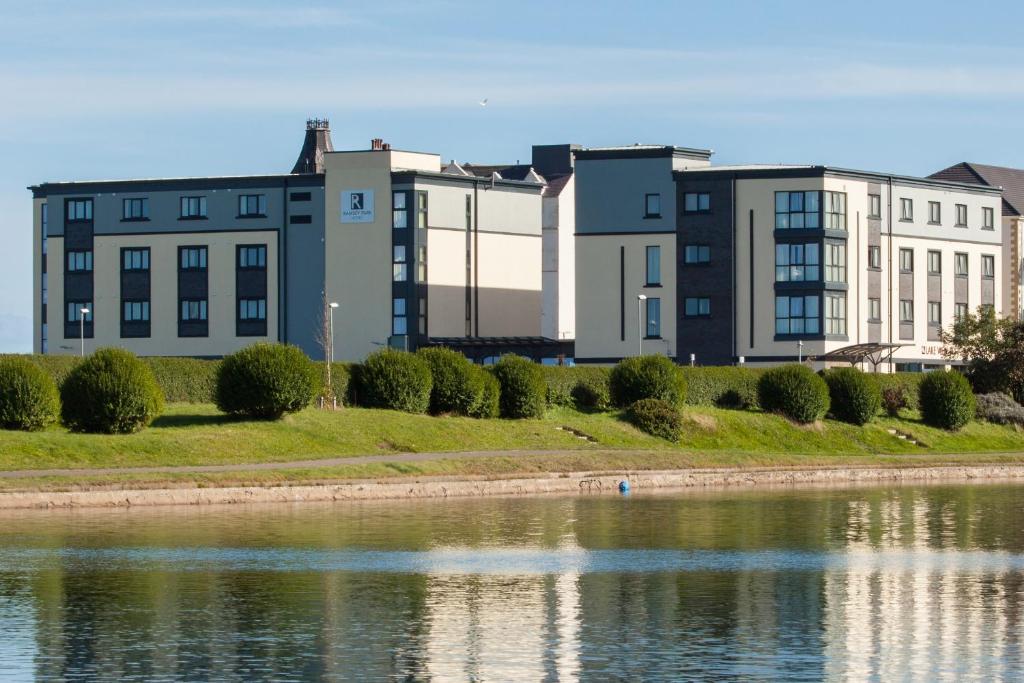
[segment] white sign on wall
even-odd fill
[[[341,192],[341,212],[340,219],[342,223],[369,223],[374,221],[374,190],[370,189],[346,190]]]

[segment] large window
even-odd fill
[[[148,198],[127,198],[123,200],[123,220],[144,220],[149,218],[149,207]]]
[[[393,281],[398,282],[406,282],[408,277],[406,247],[403,245],[394,245],[393,250]]]
[[[881,313],[880,298],[869,298],[868,303],[869,303],[868,310],[868,322],[880,322],[881,318]]]
[[[93,309],[92,302],[70,301],[66,305],[66,321],[69,323],[76,323],[80,322],[83,316],[85,322],[93,322]]]
[[[208,312],[207,300],[203,299],[199,300],[181,300],[180,305],[180,318],[182,322],[193,321],[206,321]]]
[[[266,245],[244,245],[238,247],[238,267],[241,269],[262,269],[266,267]]]
[[[406,335],[408,328],[407,323],[406,298],[393,298],[393,307],[392,330],[392,335]]]
[[[67,201],[67,221],[88,221],[93,219],[93,203],[92,199],[76,199]]]
[[[775,229],[820,229],[820,193],[815,191],[807,192],[775,192]]]
[[[644,207],[645,209],[644,218],[661,218],[661,209],[660,194],[654,193],[645,194]]]
[[[901,248],[899,251],[899,266],[900,272],[907,273],[912,273],[914,269],[914,265],[913,250],[908,248]]]
[[[820,274],[819,245],[815,243],[807,244],[776,244],[776,280],[780,282],[795,281],[819,281]]]
[[[207,217],[207,204],[205,196],[182,196],[180,199],[180,218],[203,218]]]
[[[879,269],[881,268],[881,253],[880,246],[868,246],[868,268]]]
[[[408,211],[406,203],[406,192],[393,192],[393,228],[398,229],[403,229],[408,227]]]
[[[150,319],[150,304],[148,300],[127,300],[123,302],[123,322],[148,322]]]
[[[704,317],[710,315],[710,299],[706,297],[692,297],[684,299],[684,317]]]
[[[122,266],[124,271],[148,271],[150,267],[150,248],[127,248],[122,250]]]
[[[660,246],[646,246],[646,286],[661,286],[660,258],[661,258]]]
[[[967,277],[969,273],[968,260],[968,254],[966,253],[959,252],[955,254],[954,264],[955,262],[955,275],[959,277]]]
[[[661,323],[660,298],[648,298],[646,301],[646,338],[661,338]]]
[[[990,279],[994,278],[995,272],[995,263],[994,256],[990,255],[981,255],[982,275],[983,278]]]
[[[927,254],[927,259],[928,273],[932,275],[941,274],[941,251],[929,250]]]
[[[239,320],[244,321],[262,321],[266,320],[266,299],[261,298],[259,299],[239,299]]]
[[[684,213],[701,213],[710,211],[710,193],[684,193]]]
[[[266,195],[261,194],[253,195],[239,195],[239,215],[245,217],[265,217],[267,212]]]
[[[825,191],[823,194],[824,214],[824,225],[825,229],[841,230],[845,231],[847,227],[846,220],[846,193]]]
[[[207,267],[207,248],[204,246],[196,247],[182,247],[179,249],[180,259],[180,270],[205,270]]]
[[[913,221],[913,200],[908,198],[900,198],[900,221]]]
[[[963,204],[955,204],[955,227],[967,227],[968,220],[967,205]]]
[[[801,296],[776,296],[776,334],[820,334],[819,311],[820,300],[818,295],[805,295]]]
[[[937,327],[941,327],[941,302],[928,302],[928,322],[929,326]]]
[[[827,241],[824,246],[825,256],[825,280],[829,282],[846,283],[846,245],[842,242],[833,242]]]
[[[68,251],[66,255],[67,257],[67,272],[87,272],[93,270],[93,252],[90,250],[85,250],[81,251]]]
[[[846,317],[846,293],[830,293],[825,296],[825,330],[826,334],[839,335],[845,335],[847,332]]]
[[[869,194],[868,197],[869,201],[868,212],[868,218],[881,218],[881,196],[878,194]]]
[[[982,209],[983,215],[983,220],[982,229],[989,230],[994,230],[994,212],[993,208],[989,207],[985,207]]]
[[[941,203],[937,201],[928,201],[929,209],[929,223],[935,225],[941,224]]]
[[[685,245],[684,250],[684,261],[689,264],[698,263],[708,263],[710,259],[710,248],[706,245]]]
[[[901,323],[912,323],[914,320],[914,311],[913,300],[907,299],[901,299],[899,303],[899,319]]]

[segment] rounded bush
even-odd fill
[[[105,348],[98,350],[71,370],[60,388],[62,422],[72,431],[100,433],[131,433],[144,428],[163,411],[164,397],[150,368],[133,354],[121,349]]]
[[[396,410],[412,413],[425,413],[430,405],[432,382],[430,367],[424,359],[412,353],[390,349],[384,349],[368,356],[363,363],[357,366],[358,396],[359,404],[366,407]]]
[[[679,410],[667,402],[662,400],[648,398],[634,402],[627,410],[626,416],[628,421],[640,430],[657,437],[663,438],[671,442],[677,442],[681,436],[682,419]]]
[[[961,429],[975,416],[976,402],[968,380],[960,372],[950,372],[934,371],[926,374],[920,383],[919,398],[921,414],[925,424],[953,431]]]
[[[513,355],[505,355],[492,368],[500,386],[500,413],[502,417],[515,419],[543,417],[546,401],[546,385],[540,365],[528,359]]]
[[[830,413],[838,420],[856,425],[863,425],[871,421],[878,414],[882,400],[880,387],[874,377],[852,367],[829,369],[822,374],[828,387],[830,402]]]
[[[261,419],[276,419],[288,412],[295,412],[304,408],[312,402],[320,384],[314,365],[298,347],[284,344],[257,343],[225,357],[218,367],[215,400],[219,409],[227,413]]]
[[[825,381],[808,367],[796,364],[790,364],[771,368],[760,377],[758,383],[758,402],[764,411],[780,414],[798,423],[811,423],[823,417],[829,408],[829,391]]]
[[[640,400],[651,398],[658,399],[677,407],[682,405],[686,396],[686,380],[678,366],[665,356],[658,355],[633,357],[622,360],[612,369],[609,378],[610,399],[616,407],[627,407]]]
[[[470,417],[486,419],[496,418],[500,417],[500,399],[501,389],[499,381],[492,372],[482,367],[474,365],[472,367],[481,385],[481,395],[480,400],[469,413]]]
[[[432,383],[429,406],[429,411],[435,415],[449,413],[460,415],[469,415],[481,399],[484,380],[473,365],[463,354],[450,349],[438,347],[427,347],[416,352],[428,364],[431,373]]]
[[[12,356],[0,358],[0,428],[32,431],[41,429],[56,420],[59,408],[57,387],[52,377],[41,368],[24,358]]]
[[[998,392],[976,395],[976,414],[978,418],[997,424],[1024,426],[1024,407],[1017,403],[1010,395]]]

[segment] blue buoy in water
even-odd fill
[[[628,480],[623,480],[619,482],[618,488],[621,494],[628,494],[630,491],[630,485]]]

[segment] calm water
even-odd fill
[[[983,485],[882,489],[473,500],[6,514],[0,517],[0,679],[207,680],[812,680],[1021,680],[1024,676],[1024,487],[1020,486]]]

